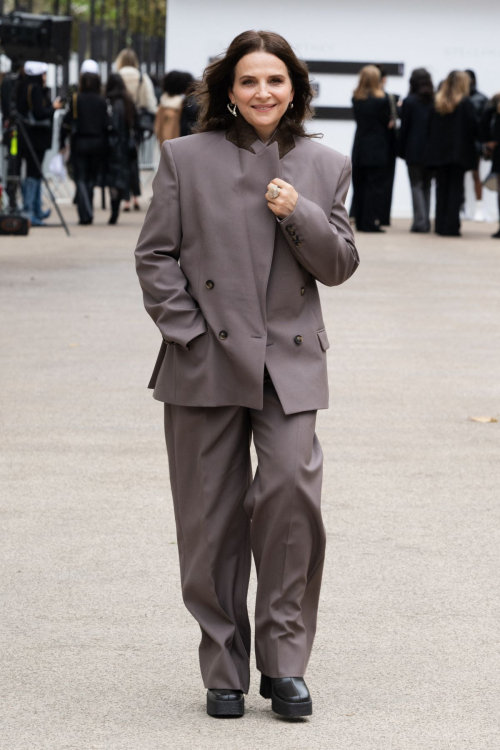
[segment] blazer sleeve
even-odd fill
[[[159,167],[153,182],[153,198],[147,213],[139,238],[135,252],[137,274],[142,288],[145,308],[158,327],[165,341],[175,343],[187,347],[190,341],[207,330],[206,322],[199,307],[187,290],[188,282],[179,264],[182,231],[180,210],[179,183],[170,143],[166,141],[162,148]]]
[[[294,211],[287,217],[279,222],[291,249],[298,262],[319,281],[328,286],[340,285],[352,276],[359,264],[359,256],[355,246],[354,236],[346,209],[344,205],[350,182],[351,169],[349,157],[345,157],[345,161],[336,190],[329,218],[321,207],[300,194]]]

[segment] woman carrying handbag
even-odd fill
[[[325,549],[325,531],[321,515],[322,451],[315,432],[316,410],[328,408],[327,350],[329,346],[316,281],[331,287],[343,283],[355,272],[359,260],[344,203],[350,180],[349,158],[314,141],[303,129],[313,99],[307,69],[282,36],[268,32],[247,31],[234,38],[225,55],[208,66],[197,91],[200,108],[198,134],[164,142],[152,200],[136,249],[136,263],[146,308],[164,338],[150,384],[157,400],[164,402],[165,432],[176,521],[183,599],[203,631],[198,655],[206,692],[209,716],[242,716],[250,679],[251,628],[246,601],[253,552],[258,579],[255,618],[255,662],[261,674],[261,696],[271,699],[274,712],[286,717],[311,715],[312,701],[304,676],[314,640]],[[250,453],[252,435],[259,461],[253,478]]]

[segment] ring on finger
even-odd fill
[[[274,199],[278,198],[280,194],[281,190],[281,188],[275,184],[271,184],[269,188],[268,187],[268,192],[271,198]]]

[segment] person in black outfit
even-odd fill
[[[400,117],[400,96],[385,92],[389,101],[391,112],[391,121],[390,126],[386,132],[388,140],[388,159],[384,192],[384,199],[380,222],[381,226],[390,226],[391,220],[390,221],[395,174],[398,146],[398,135],[397,122]],[[380,66],[377,65],[381,73],[381,87],[385,91],[387,76],[386,70]]]
[[[24,75],[24,63],[12,59],[10,72],[5,75],[0,86],[0,110],[2,114],[2,144],[5,150],[5,156],[7,167],[6,191],[9,199],[9,207],[11,211],[17,210],[17,191],[20,180],[20,158],[16,148],[12,142],[12,137],[16,126],[11,115],[11,106],[19,81]]]
[[[106,103],[108,107],[108,116],[110,124],[108,138],[108,148],[105,171],[105,185],[109,187],[111,198],[111,215],[108,224],[116,224],[118,218],[120,203],[124,196],[130,181],[131,162],[137,159],[137,149],[134,137],[135,109],[134,103],[128,93],[122,77],[116,73],[110,75],[106,87]]]
[[[483,135],[484,145],[486,152],[492,159],[492,165],[490,177],[496,180],[496,187],[498,199],[498,208],[500,216],[500,94],[497,94],[492,100],[485,113],[483,120]],[[500,240],[500,223],[499,230],[491,236]]]
[[[64,149],[67,137],[70,135],[71,160],[74,180],[76,184],[76,201],[80,225],[90,225],[93,221],[93,190],[99,179],[107,143],[108,124],[106,103],[100,92],[102,86],[98,73],[86,71],[99,68],[89,65],[95,61],[84,61],[78,94],[73,94],[70,106],[64,117],[60,137],[60,149]]]
[[[359,82],[352,99],[354,115],[357,124],[352,153],[352,166],[353,202],[351,212],[354,215],[358,231],[371,232],[383,232],[380,226],[384,207],[386,177],[389,160],[389,143],[387,133],[391,120],[390,102],[381,87],[381,74],[376,66],[368,65],[361,70]]]
[[[482,183],[479,170],[482,151],[482,145],[478,137],[476,141],[476,150],[477,154],[476,165],[472,172],[476,198],[476,205],[474,215],[474,221],[479,221],[481,222],[485,220],[482,202]],[[477,123],[479,128],[488,102],[488,97],[477,90],[476,76],[473,70],[465,70],[466,74],[470,77],[470,89],[469,98],[474,107]]]
[[[433,110],[434,90],[431,77],[427,70],[423,68],[413,70],[410,80],[410,90],[402,105],[401,120],[398,149],[399,156],[406,161],[407,165],[412,194],[413,212],[413,222],[410,232],[430,233],[430,204],[432,172],[425,164],[425,152],[430,118]]]
[[[50,99],[50,92],[45,86],[45,78],[48,64],[29,60],[24,67],[25,75],[19,78],[16,99],[18,114],[22,121],[29,143],[25,136],[22,127],[18,131],[18,146],[20,158],[26,162],[26,177],[22,185],[23,197],[23,211],[29,216],[32,226],[44,226],[44,219],[49,216],[50,210],[43,212],[41,202],[41,167],[45,153],[52,145],[52,123],[55,110],[63,106],[58,97],[53,104]],[[30,144],[35,153],[36,159],[33,155]]]
[[[426,164],[436,169],[436,210],[435,233],[444,236],[460,236],[460,209],[464,196],[463,184],[465,172],[474,168],[477,158],[475,143],[478,129],[474,108],[468,97],[469,89],[469,78],[464,71],[452,71],[442,84],[435,98],[435,105],[429,122],[429,134],[426,152]]]

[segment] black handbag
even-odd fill
[[[137,119],[137,132],[139,139],[141,142],[150,138],[154,131],[155,119],[155,114],[152,113],[145,108],[138,106],[140,91],[143,80],[143,75],[141,71],[136,101]]]

